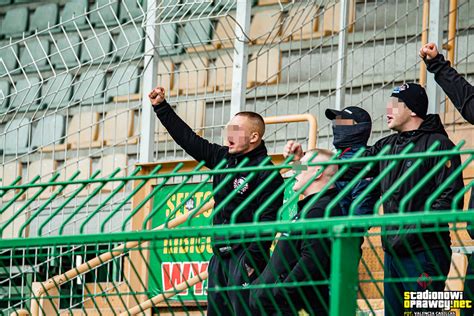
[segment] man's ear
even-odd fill
[[[250,143],[252,144],[258,142],[261,138],[258,132],[252,132],[250,136]]]

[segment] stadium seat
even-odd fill
[[[119,20],[118,11],[119,5],[118,1],[116,2],[111,2],[108,0],[97,0],[93,6],[91,10],[90,17],[91,22],[96,26],[102,26],[104,22],[108,26],[113,26],[118,24]]]
[[[166,91],[171,91],[173,88],[174,70],[175,70],[173,62],[170,60],[159,60],[158,65],[158,82],[160,86],[164,87]]]
[[[258,0],[258,5],[260,6],[271,5],[283,3],[287,3],[290,1],[288,0]]]
[[[3,151],[4,154],[9,155],[14,155],[23,154],[28,151],[28,143],[30,139],[30,129],[31,127],[29,119],[25,118],[19,118],[11,120],[7,124],[5,130],[5,141]]]
[[[98,167],[101,171],[100,177],[107,177],[114,172],[116,168],[121,168],[121,171],[114,176],[117,177],[121,177],[126,176],[126,170],[128,162],[127,155],[125,154],[121,154],[115,153],[117,154],[113,154],[104,156],[100,159],[98,163]],[[102,188],[102,192],[110,192],[114,190],[121,182],[109,182]],[[92,184],[91,187],[97,187],[97,184]]]
[[[247,87],[264,84],[265,85],[274,84],[278,83],[281,75],[281,51],[277,48],[272,48],[272,49],[261,51],[253,55],[249,60],[247,78]]]
[[[105,84],[105,74],[103,70],[99,69],[93,69],[89,68],[86,73],[82,74],[78,82],[74,87],[73,100],[85,104],[97,103],[103,100],[103,96]]]
[[[182,0],[180,14],[197,17],[198,16],[205,13],[209,13],[215,8],[215,4],[214,1],[204,0]],[[218,4],[222,3],[218,0]]]
[[[29,30],[32,34],[33,32],[38,31],[44,30],[57,24],[58,20],[58,4],[54,3],[50,3],[37,7],[31,18],[30,23]]]
[[[212,23],[211,19],[207,19],[203,20],[194,20],[186,23],[184,28],[182,28],[179,36],[180,42],[184,47],[186,49],[192,51],[194,47],[200,47],[204,46],[209,45],[211,39],[212,27]]]
[[[64,136],[65,126],[65,120],[64,116],[57,114],[44,117],[40,119],[33,130],[32,136],[31,149],[36,149],[45,146],[50,146],[54,144],[59,144]]]
[[[182,52],[183,47],[178,44],[177,27],[177,23],[171,23],[167,24],[160,25],[159,38],[160,43],[159,48],[159,56],[166,56],[178,54]]]
[[[146,1],[143,1],[142,5],[143,11],[142,10],[138,4],[139,0],[122,0],[120,7],[120,21],[124,22],[126,21],[133,20],[139,18],[143,18],[144,14],[146,10]]]
[[[40,99],[41,86],[39,78],[36,77],[32,78],[19,80],[16,84],[16,86],[11,88],[12,94],[10,101],[10,108],[15,108],[21,111],[34,111],[39,109],[38,103]]]
[[[20,7],[18,8],[12,8],[11,10],[7,10],[5,17],[3,20],[2,26],[0,29],[0,36],[11,37],[17,37],[22,36],[23,32],[27,32],[28,20],[28,9],[25,7]]]
[[[282,30],[282,37],[286,39],[300,40],[304,39],[308,39],[313,37],[317,37],[316,33],[318,30],[319,23],[318,14],[319,7],[316,5],[309,6],[295,6],[290,9],[284,23]]]
[[[179,3],[179,1],[173,0],[163,0],[159,2],[159,6],[158,8],[161,21],[162,20],[172,20],[177,17],[182,15],[181,6],[179,5],[175,5]]]
[[[66,4],[61,14],[61,19],[66,29],[71,30],[76,28],[82,29],[87,27],[87,23],[85,15],[87,11],[88,7],[88,0],[69,0]]]
[[[63,37],[58,39],[56,43],[52,42],[51,55],[51,61],[56,67],[61,68],[71,67],[79,65],[80,50],[81,46],[81,41],[79,36],[74,34],[68,34],[67,37]]]
[[[315,35],[320,36],[327,36],[339,32],[340,8],[340,2],[336,2],[338,3],[332,5],[328,5],[325,9],[323,13],[323,21],[321,26],[321,30]],[[349,4],[349,21],[348,32],[352,32],[354,28],[355,14],[355,0],[351,0]]]
[[[264,10],[256,12],[253,17],[251,23],[249,36],[253,44],[262,44],[266,43],[273,42],[277,39],[280,34],[281,24],[281,11],[277,9],[272,9],[268,10]]]
[[[206,91],[212,91],[212,87],[207,87],[208,71],[208,61],[206,58],[196,57],[195,58],[189,59],[184,60],[181,64],[178,71],[178,81],[175,85],[174,93],[181,93],[185,95],[197,93],[203,93]]]
[[[42,90],[41,94],[43,98],[42,102],[45,107],[52,108],[56,108],[60,106],[64,106],[68,104],[71,98],[72,87],[73,83],[73,78],[72,74],[68,73],[63,73],[53,77],[49,78],[49,80],[42,86]]]
[[[102,29],[97,35],[93,35],[86,39],[83,43],[81,50],[81,62],[84,63],[88,62],[97,63],[102,63],[110,59],[111,45],[111,35],[105,28],[103,32]]]
[[[88,157],[79,157],[71,159],[65,161],[65,165],[63,173],[64,175],[64,180],[70,179],[78,170],[81,173],[74,180],[86,180],[90,177],[92,168],[92,159]],[[69,185],[64,189],[62,193],[66,196],[71,194],[81,186],[79,185]],[[83,196],[88,195],[88,185],[76,196]]]
[[[204,125],[204,117],[206,102],[203,100],[194,100],[196,101],[180,102],[175,105],[173,103],[172,107],[175,107],[176,112],[197,134],[202,136],[203,132],[202,128]],[[158,122],[155,126],[155,141],[159,142],[162,141],[171,141],[172,139],[168,132],[164,129],[162,125]]]
[[[9,82],[4,80],[1,80],[0,83],[0,113],[5,113],[8,109],[9,100],[10,86]]]
[[[100,129],[102,133],[99,137],[100,141],[106,146],[117,145],[122,145],[129,144],[137,142],[137,138],[132,138],[134,130],[134,110],[117,109],[119,110],[113,110],[106,113],[103,123],[103,125]]]
[[[48,182],[56,170],[57,166],[57,161],[50,159],[43,159],[30,162],[26,169],[27,175],[25,181],[30,183],[38,175],[42,178],[35,183]],[[49,186],[40,194],[39,199],[46,199],[50,197],[54,187]],[[36,187],[34,188],[30,188],[26,193],[27,198],[30,198],[41,189]]]
[[[11,0],[0,0],[0,5],[7,5],[11,3]]]
[[[187,48],[187,52],[197,52],[208,51],[217,49],[222,48],[228,48],[233,47],[235,38],[235,22],[232,17],[236,14],[229,14],[229,16],[225,16],[218,19],[212,37],[212,43],[205,45],[195,45]]]
[[[134,65],[130,64],[126,64],[115,69],[110,78],[107,82],[106,95],[107,98],[110,98],[138,93],[139,89],[139,81],[140,81],[138,68]]]
[[[98,112],[81,112],[72,116],[72,120],[67,124],[67,131],[65,140],[63,144],[57,144],[50,146],[46,146],[42,148],[42,151],[61,151],[71,149],[97,147],[103,144],[98,142],[99,128],[99,118],[100,116]]]
[[[0,59],[4,60],[0,62],[0,76],[2,76],[9,72],[11,72],[17,68],[18,48],[18,44],[15,44],[6,46],[0,48]]]
[[[144,44],[144,39],[143,28],[128,27],[122,29],[117,39],[116,44],[117,54],[116,52],[117,60],[127,60],[132,59],[143,56]]]
[[[216,69],[214,75],[210,76],[210,81],[209,86],[214,87],[221,91],[231,90],[232,86],[233,61],[233,57],[229,54],[232,54],[228,52],[224,53],[217,58],[215,62],[215,67]]]
[[[27,71],[36,71],[37,67],[40,71],[45,69],[48,64],[49,46],[49,41],[45,38],[37,39],[39,38],[32,38],[24,42],[26,43],[20,56],[20,65]]]
[[[20,161],[12,161],[14,162],[7,163],[0,167],[0,186],[5,186],[9,185],[13,183],[13,181],[17,179],[17,177],[22,176],[22,167]],[[2,201],[7,201],[12,199],[18,190],[10,190],[7,194],[2,197]],[[21,184],[21,180],[17,184],[17,185]]]

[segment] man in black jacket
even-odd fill
[[[419,54],[427,66],[427,70],[434,74],[436,81],[440,86],[466,121],[474,125],[474,87],[461,76],[439,52],[435,43],[428,43],[421,48]],[[474,298],[474,279],[466,279],[464,284],[465,290],[465,295]],[[467,274],[471,276],[474,274],[474,254],[470,254]],[[471,192],[471,197],[469,203],[469,209],[474,211],[474,186]],[[474,226],[472,222],[468,225],[468,231],[471,237],[474,238]],[[467,315],[474,315],[474,308],[462,311]]]
[[[453,68],[451,66],[449,61],[445,60],[444,56],[438,52],[437,46],[433,43],[429,43],[420,48],[420,57],[423,59],[427,66],[428,71],[434,74],[436,82],[438,83],[460,113],[469,123],[474,124],[474,87],[470,84]]]
[[[176,142],[189,154],[198,161],[204,161],[207,168],[211,169],[224,159],[227,161],[226,168],[235,168],[243,159],[248,158],[247,166],[256,166],[261,164],[264,159],[268,157],[265,145],[262,139],[265,129],[265,125],[262,117],[255,112],[240,112],[233,117],[227,127],[226,146],[211,143],[197,135],[172,109],[165,99],[165,92],[163,88],[158,87],[149,93],[149,98],[158,118]],[[208,315],[243,315],[248,313],[248,291],[244,288],[255,279],[263,269],[268,261],[271,241],[254,242],[246,244],[219,237],[213,237],[213,255],[209,263],[208,296]],[[239,190],[237,194],[217,214],[213,214],[213,225],[222,225],[231,223],[231,218],[235,209],[248,198],[251,193],[269,176],[271,172],[266,171],[259,173]],[[283,178],[278,174],[248,205],[236,218],[236,223],[252,222],[256,211],[264,202],[270,198],[276,189],[283,184]],[[236,173],[234,179],[230,181],[214,195],[216,209],[227,196],[246,181],[250,174],[246,172]],[[284,194],[280,194],[261,214],[259,221],[275,221],[278,209],[282,206]],[[217,187],[225,179],[226,173],[213,176],[213,188]],[[232,286],[242,287],[242,289],[224,292],[215,289]]]
[[[313,236],[325,232],[311,231],[306,231],[304,238],[297,239],[302,234],[283,233],[275,248],[269,263],[263,272],[253,285],[268,285],[267,287],[257,289],[251,293],[250,300],[251,305],[254,310],[254,315],[297,315],[302,308],[311,315],[329,315],[329,285],[291,285],[291,283],[312,281],[319,282],[329,282],[330,270],[330,257],[332,245],[330,238]],[[339,193],[333,184],[319,199],[312,204],[304,216],[302,210],[314,196],[323,190],[331,178],[337,171],[337,165],[329,165],[324,170],[303,192],[304,199],[298,202],[298,212],[293,221],[302,221],[306,218],[324,218],[327,206]],[[321,166],[307,166],[296,178],[293,190],[297,191],[309,182],[318,172]],[[318,162],[329,161],[334,154],[328,150],[316,149],[307,153],[301,161],[304,166],[317,153],[311,162]],[[327,213],[331,216],[342,216],[343,213],[339,203]]]
[[[445,279],[449,271],[451,258],[450,237],[447,224],[437,225],[442,231],[417,233],[420,229],[417,224],[400,226],[396,225],[386,226],[382,234],[382,244],[385,252],[384,261],[384,275],[386,279],[417,278],[416,282],[384,282],[385,315],[404,315],[403,291],[444,290],[445,281],[433,279],[436,277]],[[387,119],[388,127],[397,132],[378,141],[365,152],[364,156],[376,156],[384,146],[391,145],[388,154],[398,154],[410,143],[414,144],[413,152],[424,152],[436,142],[440,142],[436,150],[450,150],[455,146],[449,139],[438,115],[427,115],[428,99],[424,88],[415,83],[408,83],[394,89],[387,105]],[[384,214],[399,213],[401,200],[409,193],[440,160],[440,157],[426,158],[409,177],[393,191],[383,205]],[[407,201],[404,212],[416,212],[423,211],[425,202],[436,189],[447,180],[460,164],[460,156],[453,156],[425,185],[416,195]],[[453,198],[463,187],[463,177],[458,175],[432,203],[430,210],[450,210]],[[380,184],[382,197],[392,188],[398,179],[408,172],[417,159],[406,159],[399,162],[383,179]],[[391,162],[386,160],[378,163],[377,167],[372,169],[368,176],[375,176],[387,168]],[[360,165],[351,167],[344,177],[350,179],[364,167]],[[295,146],[293,151],[298,159],[301,154],[301,146]],[[433,225],[421,225],[424,230],[434,227]]]

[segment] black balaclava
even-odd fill
[[[327,118],[334,121],[336,118],[343,119],[351,119],[355,121],[356,125],[339,125],[333,124],[333,143],[336,149],[343,149],[351,147],[359,147],[366,146],[370,137],[372,125],[371,118],[367,111],[359,107],[351,106],[340,111],[332,109],[327,109],[325,113]]]

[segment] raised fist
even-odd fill
[[[163,87],[157,87],[151,91],[148,96],[152,106],[156,106],[163,102],[165,99],[165,91]]]
[[[437,47],[435,43],[428,43],[424,45],[423,45],[420,50],[419,52],[419,56],[424,59],[426,58],[426,60],[430,60],[434,58],[438,55],[439,52]]]

